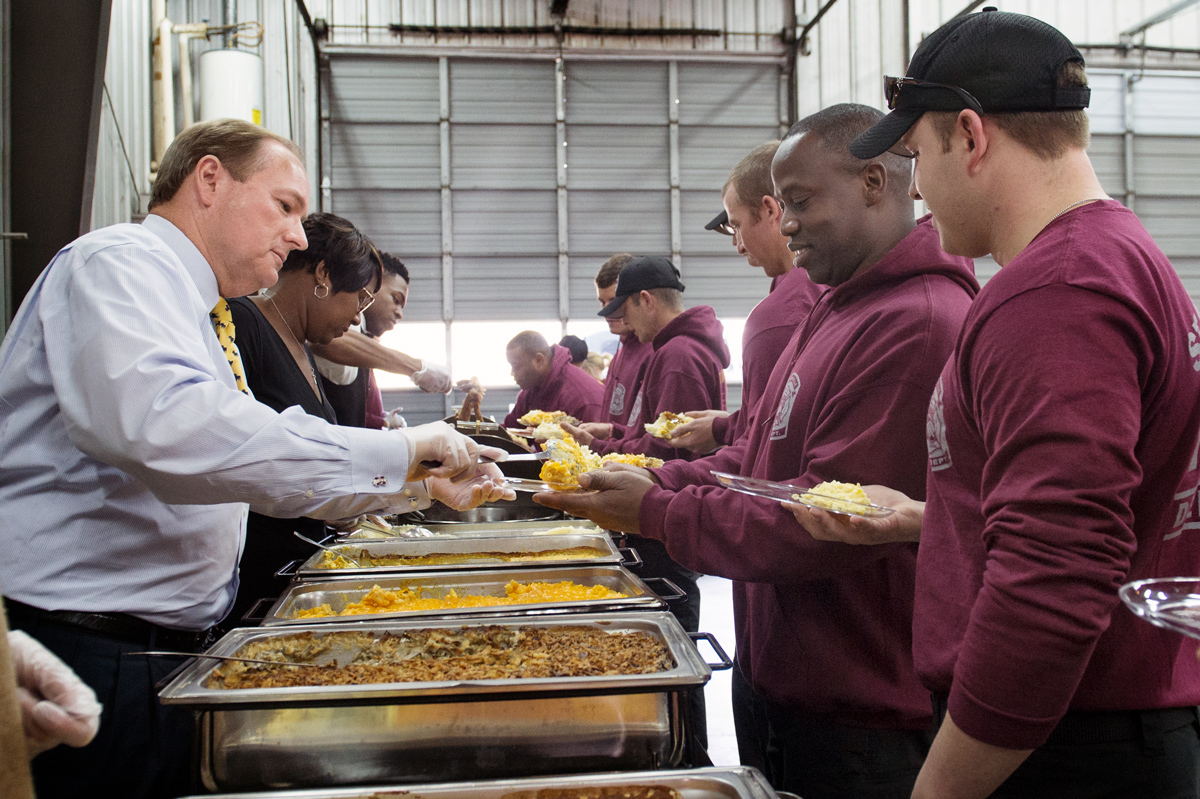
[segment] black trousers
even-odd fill
[[[636,534],[629,534],[626,538],[627,546],[634,548],[644,562],[638,574],[642,577],[666,577],[686,593],[686,599],[671,606],[670,610],[687,632],[699,632],[701,594],[697,582],[699,574],[679,564],[671,558],[662,542]],[[689,709],[692,717],[694,733],[701,746],[707,748],[706,704],[703,690],[689,691]]]
[[[85,683],[92,687],[103,707],[98,736],[88,745],[79,749],[62,745],[36,756],[31,763],[36,794],[41,799],[72,799],[88,796],[128,799],[168,799],[197,792],[192,780],[193,721],[190,711],[161,705],[154,686],[183,661],[174,659],[121,656],[122,652],[144,651],[148,646],[123,642],[89,632],[28,619],[10,618],[10,625],[33,636],[70,666]]]
[[[759,767],[776,790],[793,792],[807,799],[909,799],[916,779],[934,736],[933,730],[876,729],[848,726],[823,716],[801,713],[768,700],[753,691],[739,670],[734,677],[735,705],[735,723],[738,727],[739,752],[749,752],[751,760],[742,764]],[[762,758],[762,767],[753,761]]]
[[[991,796],[1000,799],[1197,799],[1200,795],[1200,724],[1195,707],[1153,710],[1104,712],[1069,711],[1045,744],[1037,749]],[[945,715],[945,697],[934,697],[935,720],[940,724]]]

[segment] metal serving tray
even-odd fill
[[[431,532],[434,538],[442,539],[453,538],[487,538],[549,535],[552,530],[564,528],[580,528],[586,532],[573,534],[602,534],[606,532],[588,520],[564,519],[547,521],[513,521],[476,523],[406,522],[406,524],[414,524]],[[389,538],[355,538],[347,535],[341,537],[340,542],[349,543],[367,540],[393,540]],[[404,540],[397,536],[395,540]]]
[[[470,618],[503,614],[513,616],[553,615],[632,610],[655,611],[666,609],[666,602],[656,594],[640,579],[622,566],[601,566],[428,573],[406,576],[381,576],[367,580],[334,580],[323,582],[309,581],[293,583],[268,611],[261,626],[268,627],[303,624],[377,620],[381,619]],[[585,586],[602,585],[610,590],[626,594],[625,598],[412,611],[301,619],[294,618],[298,611],[310,610],[326,603],[336,613],[362,598],[374,586],[393,591],[408,588],[429,597],[441,598],[453,590],[459,595],[506,596],[506,585],[513,580],[520,582],[555,582],[568,581]]]
[[[498,799],[516,791],[532,791],[548,788],[560,789],[649,785],[670,787],[680,792],[685,799],[777,799],[778,795],[757,769],[745,767],[711,767],[695,769],[613,773],[486,781],[322,790],[277,791],[249,794],[208,795],[206,799],[368,799],[388,797],[399,799]]]
[[[396,782],[430,782],[577,772],[678,767],[690,729],[683,698],[688,690],[704,685],[711,673],[674,617],[667,613],[618,613],[545,618],[492,617],[463,622],[396,621],[237,629],[228,634],[208,652],[229,655],[253,641],[310,632],[317,636],[337,632],[400,632],[413,629],[447,629],[487,624],[507,626],[591,626],[609,632],[647,632],[667,646],[677,666],[661,673],[632,675],[216,690],[204,685],[215,664],[211,661],[192,662],[159,694],[163,703],[190,707],[197,712],[199,769],[207,789],[233,791]]]
[[[622,557],[606,533],[544,536],[516,536],[452,540],[426,539],[395,539],[365,540],[334,544],[329,548],[353,557],[360,551],[375,556],[419,556],[440,553],[500,552],[507,553],[533,553],[578,547],[589,547],[602,551],[602,555],[568,560],[509,562],[498,560],[482,560],[456,564],[438,564],[335,569],[317,568],[325,553],[319,550],[298,567],[295,576],[299,580],[359,578],[388,573],[400,573],[462,571],[487,569],[538,568],[577,565],[621,564]]]

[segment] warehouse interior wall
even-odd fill
[[[719,208],[723,178],[740,155],[802,115],[843,100],[882,106],[882,76],[903,73],[906,59],[923,37],[967,6],[966,0],[837,0],[802,41],[797,36],[828,0],[571,0],[565,19],[551,19],[548,3],[523,0],[303,0],[320,33],[318,58],[296,1],[241,0],[237,21],[261,23],[265,98],[264,125],[298,140],[306,154],[314,206],[347,215],[414,269],[413,305],[389,343],[455,366],[485,346],[502,358],[504,325],[523,323],[554,333],[596,330],[590,276],[609,252],[624,249],[669,254],[684,272],[689,302],[714,304],[733,329],[766,288],[721,236],[702,229]],[[1200,297],[1200,121],[1194,117],[1200,76],[1200,6],[1148,29],[1122,50],[1118,33],[1172,4],[1172,0],[996,0],[1002,10],[1029,13],[1058,26],[1084,49],[1093,78],[1092,155],[1107,191],[1133,207],[1173,261],[1194,297]],[[113,21],[101,101],[91,226],[138,218],[144,211],[150,172],[150,0],[112,0]],[[411,422],[441,417],[454,400],[402,390],[402,378],[388,387],[388,402],[412,408]],[[176,23],[221,22],[221,0],[167,0],[168,14]],[[492,413],[506,409],[517,389],[498,378],[485,406]],[[190,59],[224,42],[196,39],[190,44]],[[982,258],[977,269],[985,281],[996,265]]]

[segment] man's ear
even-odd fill
[[[760,214],[764,215],[770,221],[773,226],[778,227],[780,221],[782,216],[782,210],[778,201],[772,195],[765,195],[761,198],[760,207]]]
[[[978,173],[990,144],[990,137],[983,120],[977,113],[969,109],[963,109],[956,119],[952,144],[961,143],[967,156],[967,166],[969,174],[974,175]]]
[[[218,185],[222,176],[223,168],[218,158],[212,155],[204,155],[197,164],[191,175],[198,193],[198,200],[206,207],[211,206],[215,201]]]
[[[886,194],[887,186],[887,170],[877,161],[872,161],[862,168],[860,177],[863,194],[866,204],[869,208],[880,202]]]

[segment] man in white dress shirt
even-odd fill
[[[152,191],[150,214],[141,225],[117,225],[87,234],[61,250],[29,291],[0,349],[0,577],[11,624],[42,640],[91,685],[104,707],[100,734],[87,748],[58,748],[33,759],[38,796],[175,796],[189,791],[191,722],[187,714],[158,705],[153,684],[178,663],[121,655],[144,649],[188,649],[203,645],[202,634],[224,617],[233,601],[248,509],[288,517],[336,518],[423,506],[431,497],[461,508],[513,495],[497,483],[495,466],[477,466],[477,445],[440,423],[393,433],[332,426],[295,408],[279,414],[238,390],[232,362],[223,351],[209,314],[220,302],[272,285],[289,251],[307,246],[301,223],[308,209],[308,182],[296,145],[249,123],[222,120],[189,127],[168,149]]]

